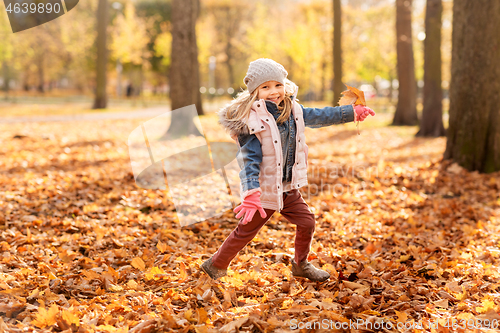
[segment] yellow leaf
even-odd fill
[[[165,274],[165,272],[160,268],[155,266],[150,269],[150,271],[145,274],[146,279],[149,280],[153,279],[158,280],[158,277],[154,276],[157,274]]]
[[[77,326],[79,326],[79,319],[76,315],[69,311],[63,309],[61,312],[61,317],[67,326],[71,326],[73,324]]]
[[[401,255],[399,259],[397,261],[401,262],[405,262],[409,260],[411,256],[412,255]]]
[[[163,252],[167,251],[167,246],[166,244],[161,242],[160,240],[157,245],[158,250],[162,253],[165,253]]]
[[[198,324],[205,324],[209,323],[208,320],[208,315],[207,311],[203,308],[198,308],[197,310]]]
[[[131,265],[135,268],[139,269],[140,271],[144,271],[145,269],[145,264],[143,260],[141,258],[137,257],[132,260]]]
[[[195,322],[197,321],[193,316],[193,311],[194,310],[190,309],[185,312],[184,311],[184,315],[185,319],[186,319],[191,322]]]
[[[493,310],[497,309],[496,308],[496,305],[492,300],[488,299],[483,299],[482,302],[482,307],[476,307],[476,311],[480,313],[485,313],[492,309]]]
[[[245,284],[240,280],[232,277],[226,276],[225,276],[220,279],[220,280],[224,282],[230,283],[232,287],[239,288],[241,287]]]
[[[59,311],[58,305],[54,304],[48,309],[50,310],[46,310],[43,306],[39,308],[35,318],[31,323],[36,326],[40,328],[44,328],[48,326],[52,325],[56,323],[56,317]]]

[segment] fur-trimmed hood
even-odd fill
[[[230,105],[227,105],[221,109],[217,112],[218,118],[218,123],[229,133],[232,138],[236,140],[236,137],[241,134],[249,134],[249,130],[247,125],[242,121],[230,121],[227,117],[227,112]]]

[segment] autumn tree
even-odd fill
[[[420,129],[416,136],[427,136],[436,137],[445,135],[442,116],[442,90],[441,86],[442,82],[441,59],[441,29],[442,13],[443,9],[442,4],[442,0],[427,0],[425,24],[425,28],[426,36],[424,42],[424,78],[423,101],[423,110],[420,125]]]
[[[171,20],[171,1],[154,0],[148,1],[139,1],[135,6],[138,18],[148,23],[148,39],[147,48],[148,58],[144,65],[145,73],[147,73],[147,82],[155,87],[154,94],[157,87],[167,82],[170,60],[171,36],[170,26]],[[160,51],[158,48],[158,43],[161,44]]]
[[[450,122],[447,134],[447,145],[444,158],[451,159],[468,170],[475,170],[486,173],[500,170],[500,22],[500,1],[493,1],[455,1],[453,6],[452,65],[452,75],[450,89]]]
[[[11,74],[9,70],[10,62],[12,58],[13,54],[13,47],[11,35],[11,32],[7,18],[5,15],[0,15],[0,34],[2,42],[0,44],[0,66],[2,67],[3,85],[2,89],[5,93],[5,99],[7,96],[9,89],[10,76]]]
[[[203,114],[200,91],[199,76],[198,51],[197,47],[196,32],[195,28],[199,10],[199,0],[173,0],[172,7],[172,43],[171,52],[170,87],[171,109],[175,110],[190,105],[195,104],[199,115]],[[200,134],[193,121],[187,117],[177,116],[172,118],[171,124],[164,138],[171,137],[180,136],[188,134]]]
[[[242,39],[242,25],[245,21],[245,16],[249,16],[248,9],[248,4],[245,2],[237,2],[225,0],[212,0],[206,2],[207,10],[213,17],[213,24],[217,32],[216,36],[218,43],[220,46],[219,52],[223,53],[228,74],[228,85],[234,88],[238,88],[239,84],[236,79],[235,66],[235,62],[241,53],[238,49],[238,39]]]
[[[128,69],[133,68],[138,68],[141,74],[141,81],[139,85],[141,92],[142,88],[142,80],[146,59],[149,58],[148,45],[149,40],[147,30],[150,25],[148,21],[136,15],[136,11],[134,5],[129,2],[125,5],[124,14],[118,14],[112,32],[112,41],[110,45],[111,55],[112,59],[121,63]]]
[[[108,58],[107,41],[108,11],[108,0],[99,0],[97,11],[97,34],[96,43],[97,47],[96,70],[95,98],[93,108],[96,109],[106,108],[107,104],[107,96],[106,92],[107,80],[107,72],[106,70]]]
[[[333,90],[334,94],[333,101],[333,105],[337,105],[344,87],[342,81],[342,60],[341,37],[342,36],[341,29],[342,26],[341,21],[342,16],[341,11],[341,0],[333,0],[334,29],[333,46],[333,57],[334,79]]]
[[[342,7],[342,29],[349,32],[342,36],[343,43],[342,52],[344,59],[348,59],[344,67],[344,82],[371,82],[377,90],[379,81],[384,80],[391,82],[396,78],[396,47],[394,29],[395,22],[394,5],[389,3],[379,1],[363,10],[361,10],[361,6],[367,6],[367,0],[354,4],[350,0],[348,5]]]
[[[44,24],[32,29],[27,29],[16,33],[11,40],[12,42],[11,48],[12,56],[9,62],[9,72],[16,76],[19,74],[14,72],[17,68],[26,88],[35,86],[40,93],[44,93],[47,84],[60,78],[61,68],[64,68],[64,60],[67,56],[62,39],[62,26],[59,18],[47,24]]]
[[[269,10],[269,3],[262,2],[258,1],[252,11],[252,19],[251,23],[247,28],[245,33],[248,56],[248,60],[252,61],[262,57],[274,59],[279,62],[281,53],[280,52],[279,38],[284,36],[280,34],[281,18],[271,14]],[[282,64],[287,70],[291,67]],[[287,25],[285,28],[289,28]]]
[[[412,37],[412,0],[396,0],[396,30],[397,42],[396,46],[397,50],[397,69],[399,84],[398,102],[392,125],[416,125],[418,121],[416,106],[416,86]]]
[[[289,73],[289,77],[299,86],[299,96],[302,95],[305,101],[315,99],[324,100],[324,93],[330,85],[333,76],[332,63],[332,34],[331,5],[325,8],[325,4],[331,4],[330,0],[326,1],[313,1],[306,3],[302,3],[295,8],[296,12],[291,11],[284,16],[285,21],[281,23],[286,27],[280,35],[270,35],[268,38],[272,40],[277,39],[281,41],[282,47],[275,51],[278,55],[277,59],[282,59],[282,63]],[[294,20],[294,24],[286,24],[286,18],[292,15],[298,16]],[[332,100],[332,95],[327,98]]]

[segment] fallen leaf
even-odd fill
[[[137,257],[132,260],[131,265],[135,268],[139,269],[140,271],[144,271],[146,267],[144,261],[139,257]]]
[[[44,328],[48,326],[50,326],[56,323],[56,319],[59,312],[59,307],[55,304],[54,304],[48,309],[50,310],[46,310],[45,307],[39,307],[38,311],[35,317],[35,320],[32,321],[32,324],[40,328]]]

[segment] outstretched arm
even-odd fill
[[[354,121],[364,121],[368,115],[375,116],[375,112],[366,106],[356,105],[357,106],[347,105],[335,107],[313,108],[307,108],[302,106],[305,126],[313,128],[317,128]]]
[[[352,105],[347,105],[334,107],[314,108],[310,108],[300,105],[303,110],[303,115],[306,128],[307,127],[313,128],[317,128],[324,127],[332,125],[345,123],[349,122],[353,122],[355,117],[354,110]]]

